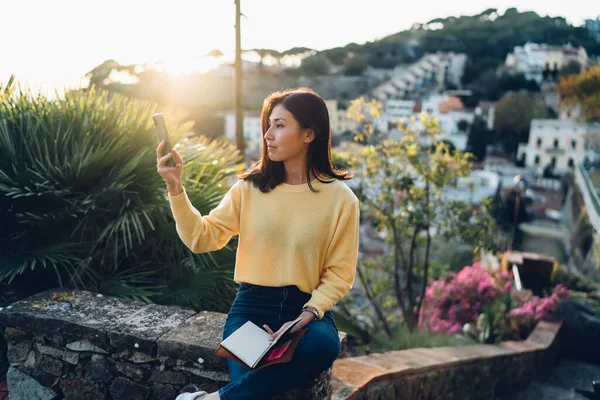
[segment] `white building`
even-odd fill
[[[357,122],[348,117],[346,109],[342,108],[337,100],[326,100],[325,102],[327,106],[329,114],[331,135],[334,136],[340,135],[348,131],[353,132],[357,129],[358,125]]]
[[[452,96],[440,95],[434,95],[427,98],[422,102],[410,100],[388,100],[384,102],[383,112],[381,117],[374,121],[376,129],[382,132],[389,132],[389,137],[393,139],[398,139],[403,135],[397,128],[399,122],[404,119],[407,119],[413,116],[416,118],[421,113],[425,113],[436,117],[439,122],[441,132],[438,139],[447,141],[452,143],[456,149],[463,151],[466,150],[468,138],[468,129],[464,132],[459,129],[459,122],[463,120],[470,126],[474,122],[475,113],[464,110],[464,106],[458,98]],[[428,143],[423,142],[426,146]]]
[[[261,127],[260,112],[252,111],[246,111],[244,114],[243,129],[244,137],[248,150],[254,153],[261,151],[262,145],[262,134]],[[235,119],[235,112],[228,112],[224,114],[225,124],[225,130],[224,134],[225,138],[235,143],[235,132],[236,128]]]
[[[446,201],[461,201],[473,205],[480,205],[483,200],[487,198],[494,198],[499,192],[501,185],[501,178],[498,173],[490,171],[480,170],[472,170],[468,176],[457,178],[457,182],[456,186],[450,186],[446,187],[442,190],[441,197]]]
[[[395,67],[390,78],[373,90],[372,95],[380,101],[384,101],[392,99],[410,99],[425,94],[426,91],[432,89],[443,89],[449,84],[460,87],[466,61],[466,54],[446,53],[439,52],[424,55],[420,60],[413,64],[409,65],[400,65]]]
[[[538,168],[542,170],[548,166],[553,167],[555,172],[569,172],[575,165],[588,161],[595,161],[598,153],[592,149],[593,139],[600,136],[600,124],[588,124],[572,120],[533,120],[531,124],[528,143],[520,143],[517,152],[517,159],[523,160],[526,167]]]
[[[600,41],[600,16],[594,20],[592,19],[586,19],[585,22],[585,27],[596,40]]]
[[[578,62],[583,69],[587,68],[588,62],[588,55],[584,47],[574,48],[569,44],[562,46],[553,46],[544,44],[528,43],[523,46],[516,46],[512,53],[508,54],[505,61],[505,65],[514,70],[524,74],[527,80],[535,80],[539,85],[543,80],[543,70],[559,70],[572,61]]]
[[[476,115],[484,120],[486,124],[486,128],[491,132],[494,128],[495,107],[495,103],[489,102],[480,101],[478,106],[475,109],[475,115]]]
[[[374,124],[376,129],[383,132],[388,132],[396,127],[401,119],[405,118],[409,118],[417,113],[420,109],[417,108],[417,102],[412,100],[388,100],[383,103],[383,111],[381,117],[375,120]]]

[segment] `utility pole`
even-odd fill
[[[243,72],[241,54],[241,26],[240,22],[241,18],[240,3],[241,0],[235,0],[236,10],[236,20],[235,24],[236,34],[235,65],[234,90],[235,117],[236,123],[236,129],[235,133],[236,137],[236,144],[239,151],[244,155],[246,146],[243,133],[243,120],[244,116],[242,91]]]

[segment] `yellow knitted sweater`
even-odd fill
[[[277,287],[295,284],[301,291],[312,295],[306,304],[317,309],[321,319],[352,287],[355,275],[358,252],[359,224],[359,200],[343,181],[335,180],[331,183],[323,183],[314,178],[311,183],[318,193],[312,192],[307,184],[293,185],[282,183],[268,193],[263,193],[250,182],[242,180],[237,181],[223,198],[220,204],[204,217],[192,206],[185,192],[169,198],[179,237],[196,254],[222,249],[233,235],[239,234],[234,280],[238,283],[244,282],[257,285]]]

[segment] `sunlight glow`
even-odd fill
[[[194,73],[200,73],[207,72],[216,68],[221,64],[216,58],[207,56],[202,56],[200,57],[171,57],[156,62],[152,64],[152,67],[159,71],[175,75],[178,75]]]

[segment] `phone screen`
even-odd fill
[[[169,154],[172,150],[164,117],[162,113],[157,113],[153,115],[153,120],[156,128],[159,141],[165,141],[165,146],[163,150],[163,156]],[[175,162],[172,156],[167,162],[167,166],[171,167],[175,167]]]

